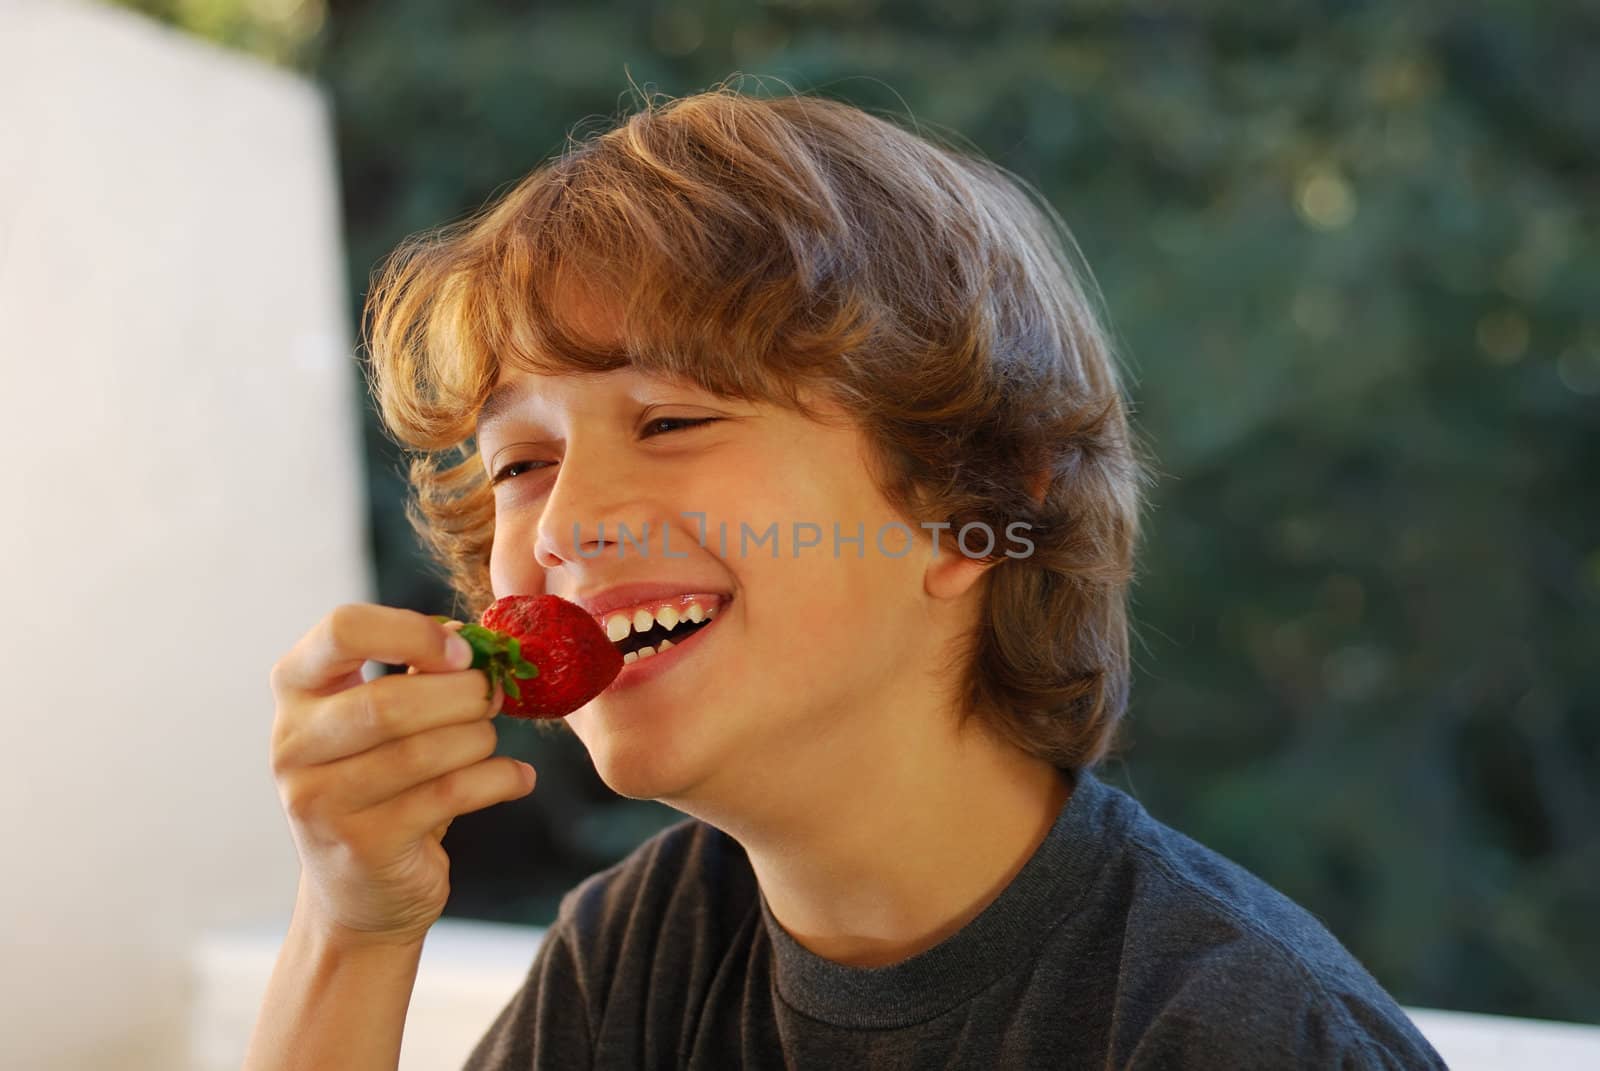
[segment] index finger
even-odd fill
[[[465,641],[434,618],[410,610],[371,604],[354,603],[338,606],[305,635],[273,670],[274,684],[290,689],[314,693],[358,674],[368,660],[397,665],[412,665],[422,672],[446,672],[466,669],[471,664],[473,653]]]

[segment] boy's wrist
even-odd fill
[[[371,953],[386,954],[419,955],[431,925],[411,930],[390,932],[364,931],[346,925],[324,911],[302,882],[290,924],[289,936],[320,956],[350,957]]]

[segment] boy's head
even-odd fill
[[[601,699],[568,718],[611,786],[628,795],[670,798],[737,764],[760,777],[772,772],[760,756],[801,758],[807,748],[915,747],[915,726],[883,721],[880,741],[862,739],[855,727],[911,697],[938,697],[943,710],[1060,767],[1090,766],[1104,754],[1126,704],[1129,664],[1126,614],[1143,477],[1109,346],[1061,223],[1000,167],[933,144],[842,103],[793,95],[764,100],[721,89],[644,109],[610,132],[574,144],[476,217],[407,243],[388,262],[369,300],[369,372],[388,428],[412,450],[413,519],[473,615],[497,595],[544,590],[579,599],[622,583],[663,581],[730,600],[720,621],[656,671],[639,662]],[[617,543],[621,524],[646,541]]]

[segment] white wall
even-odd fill
[[[309,84],[114,10],[57,2],[0,0],[0,418],[6,454],[0,505],[0,867],[0,1068],[178,1068],[184,1064],[190,944],[202,929],[283,913],[292,903],[296,864],[267,768],[270,663],[334,604],[370,597],[359,470],[358,399],[344,289],[327,105]]]

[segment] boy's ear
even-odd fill
[[[938,555],[930,559],[925,575],[924,587],[928,595],[939,598],[952,598],[962,595],[975,583],[985,570],[998,563],[998,559],[985,561],[969,558],[958,550],[950,551],[941,540]],[[1028,492],[1035,503],[1041,503],[1049,487],[1051,473],[1047,470],[1040,470],[1028,482]]]
[[[982,573],[996,562],[969,558],[957,548],[947,547],[942,539],[937,555],[929,559],[925,572],[924,587],[926,594],[936,598],[955,598],[964,594],[975,584]]]

